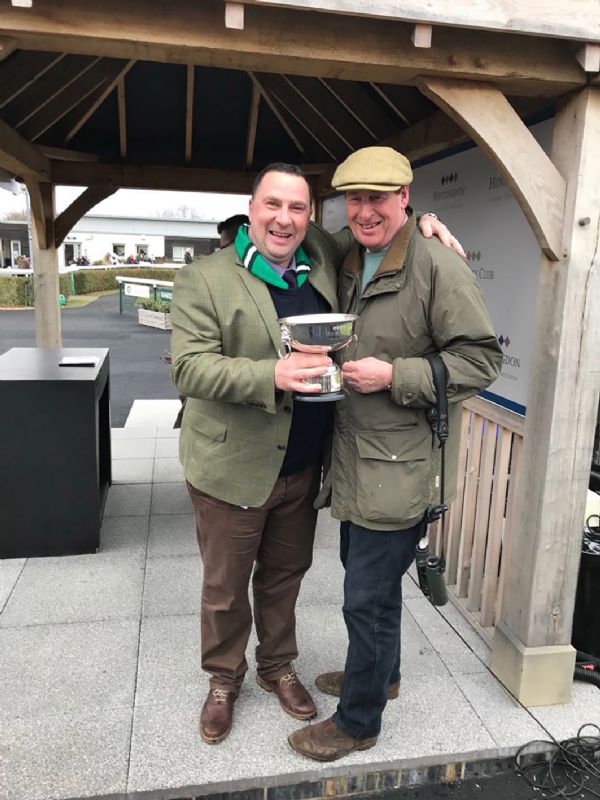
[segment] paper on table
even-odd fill
[[[59,362],[59,366],[73,366],[96,367],[99,361],[99,358],[94,356],[85,356],[64,356]]]

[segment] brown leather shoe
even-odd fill
[[[294,718],[303,720],[310,719],[315,716],[317,712],[316,707],[308,691],[299,680],[293,671],[290,672],[272,681],[266,680],[257,674],[257,684],[269,692],[275,692],[284,711]]]
[[[344,671],[339,671],[319,674],[315,680],[315,685],[323,692],[334,696],[339,697],[341,693],[341,688],[344,676]],[[400,682],[388,685],[388,700],[396,699],[399,695]]]
[[[309,725],[291,734],[288,738],[289,745],[298,753],[319,761],[332,761],[347,755],[355,751],[360,751],[369,749],[377,743],[377,737],[362,739],[355,739],[344,732],[336,725],[332,718],[320,723]]]
[[[230,732],[233,719],[233,708],[237,695],[233,692],[220,687],[211,687],[208,694],[200,715],[200,736],[206,743],[213,744],[223,741]]]

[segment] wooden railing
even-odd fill
[[[508,562],[507,554],[510,547],[512,513],[521,460],[525,418],[481,398],[473,398],[463,404],[461,438],[459,456],[457,497],[446,516],[443,537],[438,522],[430,532],[433,547],[438,555],[443,554],[446,561],[446,580],[450,598],[490,645],[501,604],[505,566]]]

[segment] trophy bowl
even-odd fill
[[[357,316],[352,314],[322,313],[291,316],[279,319],[283,344],[285,349],[285,357],[294,350],[306,353],[321,354],[325,352],[332,352],[343,348],[356,338],[353,330]],[[337,365],[332,365],[324,375],[306,380],[307,384],[320,386],[320,393],[294,393],[294,399],[309,402],[322,402],[343,399],[341,371]]]

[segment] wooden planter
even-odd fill
[[[138,308],[138,323],[144,325],[164,330],[171,330],[172,328],[169,313],[161,312]]]

